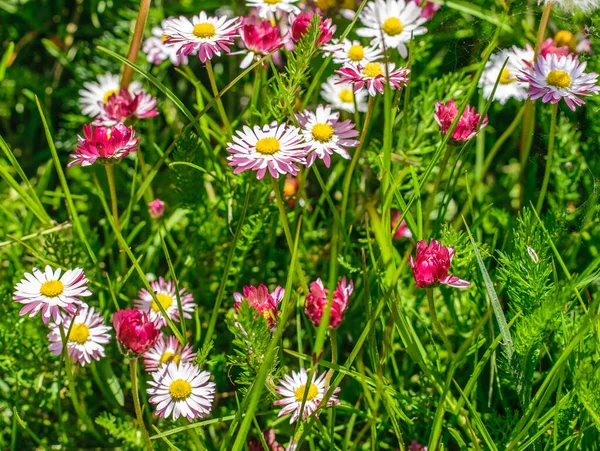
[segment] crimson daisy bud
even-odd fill
[[[320,278],[310,284],[310,292],[306,295],[305,306],[305,312],[309,319],[317,326],[319,326],[324,312],[327,306],[328,301],[327,297],[329,290],[325,288]],[[329,324],[329,328],[337,328],[343,319],[343,315],[347,308],[350,295],[354,292],[354,286],[352,280],[347,284],[345,276],[337,287],[333,295],[332,305],[330,313]]]
[[[253,61],[258,59],[283,46],[284,42],[279,27],[266,20],[261,21],[257,23],[256,17],[242,18],[242,26],[240,29],[240,36],[246,49],[246,55],[239,67],[244,69],[250,66]]]
[[[306,33],[315,12],[310,12],[308,13],[301,13],[294,17],[292,14],[290,17],[291,31],[290,31],[292,39],[295,43],[299,42]],[[328,43],[331,39],[336,29],[336,25],[332,25],[332,19],[330,18],[323,21],[322,17],[319,15],[320,30],[320,34],[317,40],[316,46]]]
[[[467,288],[471,283],[449,274],[450,265],[455,253],[454,248],[444,246],[436,240],[431,240],[429,246],[425,240],[422,240],[417,243],[417,254],[415,259],[409,256],[409,263],[416,281],[415,286],[419,288],[431,287],[439,284],[443,284],[458,288]]]
[[[125,121],[153,117],[159,115],[156,105],[157,101],[155,97],[141,89],[136,94],[132,94],[127,88],[121,88],[119,92],[112,94],[102,106],[102,110],[98,116],[94,120],[93,125],[111,127]]]
[[[132,127],[127,127],[121,123],[113,127],[95,127],[92,125],[83,125],[83,131],[84,137],[78,136],[78,145],[72,154],[68,155],[74,159],[68,163],[67,168],[80,163],[82,167],[93,165],[96,161],[102,164],[112,164],[119,161],[131,152],[136,152],[139,141],[139,137],[135,137],[135,132]]]
[[[158,198],[147,204],[149,208],[149,214],[150,214],[152,218],[157,219],[163,216],[165,209],[165,203]]]
[[[156,324],[150,320],[148,314],[137,309],[123,309],[116,312],[113,316],[113,324],[117,339],[123,347],[137,354],[141,354],[147,352],[154,344],[160,335],[160,331]]]
[[[476,113],[476,108],[467,106],[457,124],[451,135],[451,140],[455,143],[463,143],[468,141],[474,137],[478,131],[482,129],[488,124],[488,120],[487,115],[483,120],[479,126],[481,115]],[[436,102],[434,117],[440,127],[441,133],[445,136],[448,132],[455,118],[458,113],[458,109],[454,100],[453,98],[448,103]]]
[[[268,289],[264,284],[260,284],[258,287],[250,286],[243,286],[243,294],[236,292],[233,294],[235,301],[234,308],[238,309],[245,298],[249,306],[256,310],[256,312],[264,317],[268,321],[269,327],[273,328],[276,324],[276,320],[278,315],[278,306],[283,299],[286,290],[278,285],[270,294]]]

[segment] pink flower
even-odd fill
[[[148,314],[137,309],[123,309],[114,313],[113,318],[113,324],[117,338],[121,345],[127,349],[137,354],[141,354],[147,352],[154,344],[160,335],[160,331],[156,324],[150,320]]]
[[[135,132],[132,127],[127,127],[121,123],[113,127],[95,127],[92,125],[84,125],[83,130],[84,138],[78,135],[78,140],[79,144],[70,156],[73,160],[67,164],[68,167],[78,164],[82,166],[89,166],[98,160],[102,164],[111,164],[123,158],[131,152],[135,152],[139,141],[139,137],[135,137]]]
[[[310,284],[310,291],[307,295],[305,301],[305,312],[308,317],[316,326],[320,325],[321,319],[328,302],[327,296],[329,291],[324,286],[320,278]],[[332,305],[330,313],[329,324],[329,328],[337,328],[343,319],[343,315],[347,308],[350,296],[354,290],[354,286],[352,280],[347,285],[345,276],[337,287],[333,295]]]
[[[470,140],[476,135],[478,131],[484,128],[488,123],[487,115],[483,120],[479,126],[481,116],[476,113],[476,108],[467,106],[452,133],[451,140],[457,143],[463,143]],[[449,130],[458,113],[458,109],[454,100],[453,98],[448,103],[436,102],[434,116],[436,121],[440,127],[441,133],[445,136]]]
[[[248,52],[240,65],[241,68],[247,68],[252,62],[255,57],[259,58],[283,46],[284,40],[281,36],[280,30],[278,26],[272,25],[270,21],[264,20],[257,24],[256,17],[243,18],[240,34],[244,45]]]
[[[449,275],[450,264],[455,254],[454,247],[445,247],[435,240],[431,240],[429,246],[425,240],[422,240],[417,243],[417,252],[416,259],[413,260],[412,256],[409,257],[409,263],[416,281],[415,287],[422,288],[443,284],[458,288],[464,288],[470,286],[470,283],[450,274]]]
[[[193,351],[191,346],[188,342],[184,345],[180,344],[176,337],[170,336],[165,339],[161,334],[151,349],[144,354],[144,365],[147,372],[153,372],[158,370],[164,365],[173,364],[178,365],[182,363],[188,363],[192,362],[196,355]]]
[[[412,234],[405,220],[401,221],[400,225],[397,224],[401,220],[402,216],[400,212],[396,210],[392,210],[390,213],[391,217],[391,230],[394,234],[392,240],[398,240],[402,238],[411,238]]]
[[[238,309],[245,298],[249,306],[256,310],[256,312],[264,317],[268,322],[271,328],[275,326],[278,313],[277,309],[283,298],[285,293],[284,288],[277,286],[272,293],[269,293],[268,289],[264,284],[260,284],[258,287],[250,286],[243,286],[243,294],[236,292],[233,294],[235,301],[234,308]]]
[[[269,451],[284,451],[284,447],[279,444],[276,440],[275,429],[268,429],[263,432],[263,436],[266,444]],[[255,438],[251,438],[248,442],[248,451],[264,451],[264,448],[260,440]]]
[[[157,219],[163,216],[165,209],[165,203],[158,198],[157,198],[147,204],[149,208],[149,214],[150,214],[152,218]]]
[[[122,88],[119,92],[111,95],[108,99],[106,103],[100,104],[102,110],[92,124],[109,127],[128,120],[134,120],[156,116],[158,115],[156,104],[156,98],[142,90],[134,95],[126,88]]]
[[[436,12],[441,8],[441,4],[435,3],[432,2],[428,0],[424,8],[422,8],[421,15],[422,18],[424,18],[428,20],[432,19]],[[423,0],[412,0],[420,7],[423,2]]]
[[[540,56],[544,57],[550,54],[555,54],[560,57],[563,56],[567,56],[570,52],[569,47],[565,45],[563,46],[557,46],[553,38],[547,38],[542,44],[540,51]]]
[[[296,16],[292,15],[289,18],[291,26],[291,34],[292,40],[296,43],[300,41],[302,37],[306,34],[314,14],[314,12],[307,13],[301,13]],[[319,46],[330,41],[336,29],[336,25],[332,25],[332,19],[330,18],[324,20],[319,14],[320,30],[320,35],[317,41],[316,45]]]
[[[366,86],[369,95],[375,96],[377,92],[383,94],[387,79],[386,72],[389,77],[389,83],[393,88],[400,89],[405,85],[408,80],[409,69],[403,68],[395,69],[394,65],[390,63],[386,66],[378,62],[369,62],[365,66],[350,64],[346,64],[334,72],[341,76],[335,84],[350,83],[354,83],[354,92],[356,93]]]

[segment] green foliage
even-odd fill
[[[94,420],[95,422],[107,431],[110,436],[117,440],[117,443],[129,445],[133,449],[137,449],[143,445],[140,432],[134,425],[133,419],[125,420],[119,417],[117,417],[107,412],[104,412]]]

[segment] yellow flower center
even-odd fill
[[[64,286],[62,282],[58,280],[53,280],[45,282],[41,285],[40,290],[40,294],[47,297],[52,298],[56,297],[63,293],[64,289]]]
[[[333,136],[334,130],[332,126],[326,123],[318,123],[312,127],[312,135],[315,140],[322,143],[329,142]]]
[[[315,3],[318,8],[323,11],[325,11],[330,8],[332,8],[336,6],[336,1],[334,0],[316,0]]]
[[[264,0],[262,1],[266,4],[270,4],[272,5],[277,4],[281,2],[281,0]]]
[[[105,93],[103,99],[104,104],[107,104],[109,100],[109,99],[112,95],[117,94],[119,93],[119,89],[112,89],[114,90],[110,90]]]
[[[257,152],[263,155],[272,155],[280,151],[280,142],[276,138],[270,137],[266,137],[268,138],[263,138],[258,141],[257,142],[255,147]]]
[[[162,356],[160,360],[161,365],[167,363],[174,362],[177,364],[181,363],[180,362],[180,357],[178,354],[167,351]]]
[[[69,335],[69,341],[74,342],[80,344],[85,344],[88,340],[90,334],[89,329],[86,324],[81,323],[77,323],[72,326],[71,331]]]
[[[364,47],[360,45],[352,45],[347,54],[348,58],[349,58],[353,61],[357,62],[362,60],[364,56]]]
[[[353,103],[354,97],[354,95],[352,91],[348,89],[342,89],[339,94],[339,98],[342,102],[347,103]]]
[[[181,379],[177,379],[170,384],[169,389],[170,394],[173,399],[177,401],[185,400],[190,396],[192,392],[192,388],[191,384],[187,381]]]
[[[216,33],[215,26],[211,23],[202,23],[194,25],[193,33],[196,37],[201,38],[209,38],[213,37]]]
[[[560,47],[564,46],[568,46],[570,51],[574,51],[577,45],[577,39],[574,34],[567,30],[561,30],[555,35],[554,40],[556,46]]]
[[[509,69],[504,68],[502,72],[499,80],[500,84],[509,84],[513,83],[517,81],[515,77],[511,77],[511,74],[509,70]]]
[[[166,35],[162,35],[161,37],[161,41],[164,43],[165,42],[171,38],[171,36]]]
[[[374,78],[383,74],[383,69],[380,63],[368,63],[365,67],[362,72],[365,76],[369,77]]]
[[[566,72],[562,70],[553,70],[549,72],[546,78],[546,82],[550,85],[562,89],[569,87],[571,83],[571,79],[570,75]]]
[[[174,299],[170,296],[165,294],[157,294],[156,297],[158,300],[160,304],[165,310],[169,308],[172,304]],[[156,313],[160,312],[160,309],[156,302],[153,299],[152,304],[152,308]]]
[[[318,394],[318,389],[315,385],[311,383],[306,397],[306,402],[310,401],[315,398]],[[298,402],[302,402],[306,388],[306,384],[303,384],[296,389],[294,393],[296,398]]]
[[[386,20],[383,24],[382,28],[385,33],[390,36],[395,36],[401,33],[404,28],[402,23],[399,19],[395,17],[391,17]]]

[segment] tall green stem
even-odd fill
[[[429,308],[431,316],[433,326],[441,337],[446,347],[449,354],[452,355],[453,351],[452,345],[445,333],[443,327],[438,319],[435,307],[433,293],[433,288],[427,288],[426,290]]]
[[[148,451],[153,451],[153,446],[146,428],[144,422],[141,409],[139,398],[138,386],[137,371],[137,363],[138,359],[131,357],[130,360],[130,375],[132,386],[132,393],[134,404],[135,411],[138,424],[143,436],[144,442]]]
[[[132,37],[127,57],[130,62],[135,63],[136,61],[143,37],[144,30],[150,6],[151,0],[141,0],[133,36]],[[125,65],[121,81],[121,87],[128,87],[131,82],[133,75],[133,69],[130,65]]]
[[[114,172],[114,164],[107,164],[104,166],[106,171],[110,194],[111,200],[111,207],[113,219],[116,227],[120,232],[121,230],[119,220],[118,204],[117,201],[116,188]],[[125,269],[126,261],[126,256],[124,250],[120,244],[119,245],[120,252],[119,255],[121,270]]]
[[[435,199],[437,195],[446,167],[450,157],[452,148],[451,145],[447,144],[446,149],[439,167],[439,170],[436,178],[434,184],[431,194],[426,205],[425,212],[425,230],[427,230],[430,222],[431,213],[435,204]]]
[[[229,134],[233,133],[232,132],[231,125],[228,119],[224,109],[221,97],[218,97],[219,93],[216,83],[214,73],[210,59],[207,59],[205,64],[213,93],[216,99],[217,107],[221,117],[224,126]]]
[[[558,107],[558,103],[554,103],[552,107],[550,131],[549,141],[548,146],[548,151],[545,171],[542,186],[538,200],[536,206],[536,210],[539,214],[543,206],[549,182],[550,175],[552,167],[552,162],[556,130],[556,126]]]

